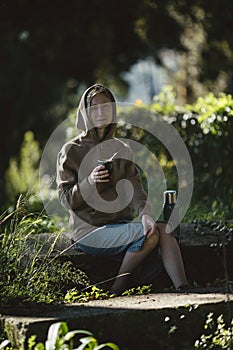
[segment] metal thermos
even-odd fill
[[[175,228],[173,232],[173,235],[179,240],[180,231],[179,222],[179,208],[177,202],[176,190],[168,190],[164,192],[163,214],[163,219],[171,224]],[[173,215],[173,220],[170,219],[171,215],[172,213]]]

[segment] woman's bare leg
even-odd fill
[[[118,272],[118,276],[119,275],[127,273],[132,273],[135,269],[157,245],[159,239],[158,230],[156,230],[156,232],[148,238],[146,238],[146,239],[141,250],[139,251],[126,253],[123,259],[122,263]],[[111,288],[111,292],[117,294],[121,293],[127,286],[128,278],[129,280],[129,275],[125,275],[116,279],[114,283]]]
[[[166,223],[157,223],[157,226],[160,232],[160,236],[159,243],[161,249],[162,259],[164,267],[175,287],[176,288],[184,284],[187,284],[187,280],[186,276],[182,257],[180,249],[176,239],[169,233],[165,232],[166,227]]]

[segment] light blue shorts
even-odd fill
[[[141,223],[133,222],[117,224],[110,224],[100,227],[93,231],[77,242],[75,248],[83,251],[88,254],[96,256],[110,256],[117,255],[124,252],[131,252],[140,251],[146,238],[144,234],[143,226]]]

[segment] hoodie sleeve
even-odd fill
[[[147,214],[151,215],[151,202],[144,189],[142,183],[140,174],[138,169],[133,161],[133,153],[130,148],[129,150],[128,159],[132,159],[126,162],[126,169],[127,179],[132,183],[134,190],[133,198],[132,199],[131,204],[133,208],[136,213],[140,218],[145,214]]]
[[[92,190],[92,186],[88,182],[87,178],[85,178],[78,184],[78,163],[76,158],[72,156],[72,147],[68,150],[64,146],[60,152],[59,152],[57,160],[57,183],[58,193],[59,199],[62,205],[69,210],[75,210],[79,208],[84,202],[81,192],[87,196],[91,195]]]

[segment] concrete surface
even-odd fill
[[[203,327],[208,313],[213,312],[219,315],[223,314],[228,321],[233,317],[233,295],[222,292],[203,293],[201,289],[195,293],[156,293],[139,296],[129,296],[64,305],[28,307],[0,308],[1,321],[14,345],[26,348],[26,339],[33,334],[37,334],[37,341],[45,342],[49,326],[53,323],[60,321],[67,322],[69,329],[83,329],[91,331],[100,342],[112,341],[119,345],[121,350],[140,349],[181,349],[183,342],[189,344],[189,350],[194,342],[202,333]],[[171,333],[171,329],[176,330]]]

